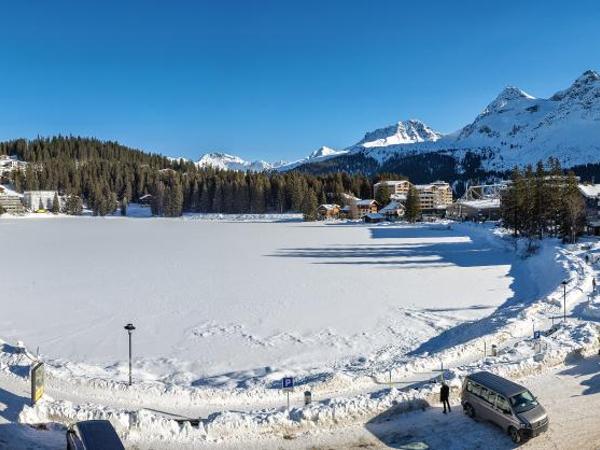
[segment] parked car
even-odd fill
[[[535,437],[544,432],[548,429],[549,421],[547,413],[532,393],[523,386],[501,377],[488,372],[477,372],[466,377],[463,385],[461,402],[465,413],[471,417],[489,421],[499,426],[509,434],[514,443],[520,443],[524,440]]]
[[[67,431],[67,450],[125,450],[123,445],[119,437],[110,422],[106,420],[91,420],[87,421],[80,421],[70,426]]]

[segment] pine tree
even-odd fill
[[[303,215],[305,221],[312,221],[316,220],[318,215],[317,212],[318,204],[316,195],[314,191],[310,190],[305,196],[301,205]]]
[[[55,192],[51,208],[51,212],[54,214],[58,214],[60,211],[60,204],[58,196],[59,195]]]
[[[412,186],[411,186],[407,195],[405,206],[405,217],[409,222],[413,223],[419,219],[421,214],[421,210],[418,190]]]
[[[571,243],[575,243],[578,234],[582,233],[585,223],[585,204],[578,188],[577,180],[573,172],[570,172],[565,185],[563,189],[561,211],[561,219],[560,228],[563,239]]]
[[[69,195],[66,200],[65,205],[65,210],[66,214],[71,215],[81,215],[83,210],[83,206],[82,201],[80,197],[75,195]]]
[[[375,199],[379,205],[384,206],[388,204],[390,200],[390,191],[387,185],[380,185],[377,190],[375,194]]]
[[[212,206],[211,198],[207,182],[204,182],[202,188],[202,192],[200,196],[199,207],[199,211],[205,213],[211,212]]]

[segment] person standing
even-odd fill
[[[444,408],[443,413],[447,415],[447,409],[450,413],[451,412],[451,408],[449,402],[449,398],[450,390],[448,385],[444,382],[442,382],[442,384],[440,392],[440,399],[443,404]]]

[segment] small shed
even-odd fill
[[[151,194],[145,194],[139,198],[139,204],[145,206],[149,206],[151,203],[153,198]]]
[[[383,214],[377,213],[369,213],[364,216],[363,219],[365,223],[377,223],[382,222],[385,220],[385,216]]]

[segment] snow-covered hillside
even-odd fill
[[[289,162],[282,160],[271,162],[261,160],[251,161],[245,160],[238,156],[222,153],[209,153],[202,155],[196,163],[197,167],[211,167],[224,170],[247,171],[259,172],[264,171],[279,170],[283,171],[292,169],[303,164],[320,161],[340,155],[348,152],[348,150],[336,150],[327,146],[323,146],[311,153],[306,157],[297,161]],[[173,160],[178,160],[183,158],[170,158]]]
[[[275,169],[285,164],[284,160],[272,163],[260,160],[252,161],[245,160],[240,157],[224,153],[213,152],[202,155],[196,163],[197,167],[211,167],[224,170],[247,171],[253,171],[258,172]]]
[[[411,119],[406,121],[401,121],[396,124],[366,133],[364,138],[355,145],[369,148],[383,147],[393,145],[402,145],[423,142],[434,142],[438,140],[442,137],[441,133],[437,132],[422,122],[418,120]]]
[[[408,121],[421,127],[406,128],[405,122],[368,133],[365,138],[349,149],[353,152],[372,157],[381,162],[397,155],[409,155],[440,151],[454,151],[459,155],[468,150],[475,152],[485,152],[488,158],[484,164],[487,169],[509,169],[516,165],[522,165],[556,157],[567,167],[590,162],[598,162],[600,154],[600,76],[596,71],[587,70],[568,88],[558,92],[547,99],[534,97],[516,87],[508,86],[469,124],[455,132],[442,136],[420,122]]]
[[[299,166],[308,165],[350,154],[357,154],[372,158],[382,164],[391,158],[401,156],[423,155],[432,152],[441,152],[452,155],[459,161],[468,152],[485,155],[482,168],[490,170],[508,170],[517,165],[534,164],[538,161],[554,157],[558,158],[564,167],[600,161],[600,74],[588,69],[571,86],[554,94],[549,98],[537,98],[514,86],[507,86],[470,124],[452,133],[443,135],[419,120],[407,120],[369,132],[357,143],[341,150],[336,150],[323,146],[305,158],[289,163],[284,162],[246,161],[238,157],[221,153],[212,153],[204,155],[197,164],[201,167],[211,166],[223,169],[260,171],[267,170],[290,170]],[[345,167],[342,161],[340,168]]]

